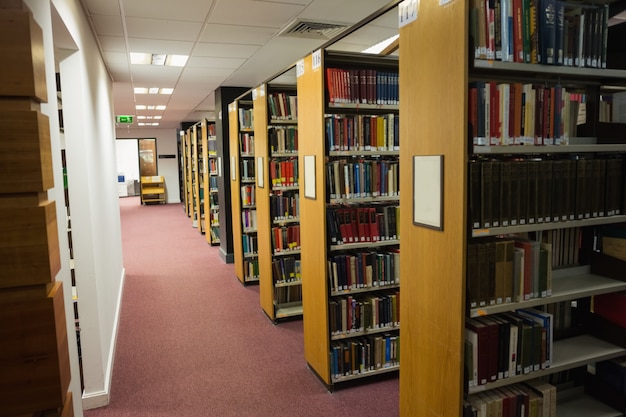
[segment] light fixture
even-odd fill
[[[137,94],[147,94],[148,90],[147,88],[141,87],[135,87],[134,89],[134,93]]]
[[[148,93],[151,94],[158,94],[159,92],[159,88],[157,87],[151,87],[148,89]]]
[[[136,105],[136,109],[139,110],[144,110],[146,109],[146,105]]]
[[[134,93],[137,94],[156,94],[171,95],[175,89],[171,88],[166,88],[152,87],[148,88],[144,87],[134,87]]]
[[[159,126],[159,123],[158,122],[154,122],[150,124],[153,126]]]
[[[173,93],[174,89],[172,88],[161,88],[160,90],[160,94],[169,95]]]
[[[378,54],[381,52],[389,45],[399,37],[399,35],[397,34],[376,44],[362,51],[364,53]]]
[[[156,110],[164,110],[166,109],[166,105],[157,105],[156,108]]]
[[[146,119],[146,116],[142,116],[138,115],[137,118],[137,119],[141,120]]]
[[[130,55],[131,60],[131,64],[146,65],[171,66],[184,67],[188,59],[188,55],[178,55],[156,54],[141,53],[135,52],[131,52]]]
[[[158,120],[162,119],[162,116],[154,116],[153,119]]]

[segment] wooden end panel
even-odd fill
[[[256,197],[257,219],[257,233],[259,252],[259,280],[260,306],[270,319],[275,320],[274,297],[274,289],[272,267],[271,215],[270,206],[271,182],[269,178],[269,154],[268,131],[268,109],[266,91],[266,85],[261,85],[255,89],[253,96],[254,128],[255,150],[255,177],[258,176],[259,170],[257,165],[261,159],[263,165],[263,188],[259,187],[259,178],[257,178]]]
[[[435,2],[420,2],[418,19],[400,29],[400,171],[402,193],[400,218],[402,258],[401,267],[401,328],[400,416],[461,416],[463,393],[463,372],[465,296],[467,120],[466,110],[467,96],[467,43],[468,1],[458,1],[442,6]],[[444,155],[443,194],[443,232],[413,225],[413,159],[414,155]]]
[[[62,408],[65,403],[70,380],[69,358],[62,284],[57,282],[49,286],[50,290],[46,295],[46,286],[41,286],[0,290],[0,322],[5,323],[0,328],[0,366],[3,370],[0,376],[0,404],[4,404],[0,411],[0,417],[6,417],[31,413],[36,411]]]
[[[316,199],[305,198],[304,188],[307,177],[303,173],[301,182],[300,212],[303,308],[305,359],[326,384],[330,384],[330,353],[328,307],[328,279],[327,274],[325,192],[324,165],[325,161],[324,144],[324,108],[323,65],[313,71],[311,55],[304,58],[304,73],[297,78],[298,108],[298,128],[299,144],[298,161],[301,173],[305,171],[305,157],[315,156]]]
[[[235,274],[242,283],[245,283],[243,249],[242,243],[241,194],[241,188],[239,162],[239,132],[238,105],[236,101],[229,105],[229,143],[231,172],[225,173],[231,182],[231,199],[232,221],[232,232]],[[235,174],[234,180],[233,173]]]
[[[60,256],[55,201],[45,201],[38,206],[32,207],[0,207],[0,288],[45,284],[53,281],[60,269]]]
[[[0,116],[0,129],[3,133],[0,137],[0,194],[39,192],[47,190],[54,187],[49,125],[49,121],[47,116],[35,111],[1,111]]]
[[[0,77],[3,81],[0,85],[0,96],[29,97],[36,101],[47,102],[47,91],[46,86],[43,38],[42,30],[37,24],[29,11],[25,10],[9,9],[0,8],[0,55],[11,58],[6,60],[0,68]]]

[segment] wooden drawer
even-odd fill
[[[60,260],[55,201],[45,201],[36,206],[21,206],[17,204],[12,208],[6,199],[0,198],[0,288],[14,287],[49,283],[53,281],[60,269]],[[2,203],[7,203],[3,207]]]
[[[47,102],[47,94],[45,74],[45,67],[43,49],[43,35],[41,29],[34,20],[30,12],[26,10],[14,10],[0,9],[0,55],[12,58],[6,60],[0,68],[0,78],[2,82],[0,86],[0,96],[23,97],[29,97],[41,102]]]
[[[0,417],[17,416],[43,410],[58,409],[64,406],[71,376],[70,372],[66,320],[65,315],[62,282],[56,282],[52,284],[0,290],[0,368],[0,405]]]
[[[54,187],[50,138],[49,121],[47,116],[35,111],[3,110],[0,113],[0,160],[0,194],[36,193],[45,191]]]

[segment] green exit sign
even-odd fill
[[[116,122],[119,123],[128,124],[132,124],[133,122],[133,116],[129,115],[119,115],[117,116],[116,117]]]

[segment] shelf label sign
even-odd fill
[[[312,53],[312,70],[316,70],[320,69],[322,64],[322,60],[321,49],[318,49]]]
[[[116,123],[128,124],[132,124],[133,122],[134,117],[130,115],[120,115],[116,116]]]
[[[416,20],[418,11],[418,0],[404,0],[398,5],[399,19],[398,23],[399,27],[404,26]]]
[[[252,99],[253,101],[257,99],[257,89],[253,89],[252,92]]]
[[[302,59],[296,62],[296,76],[299,77],[303,75],[304,73],[304,60]]]

